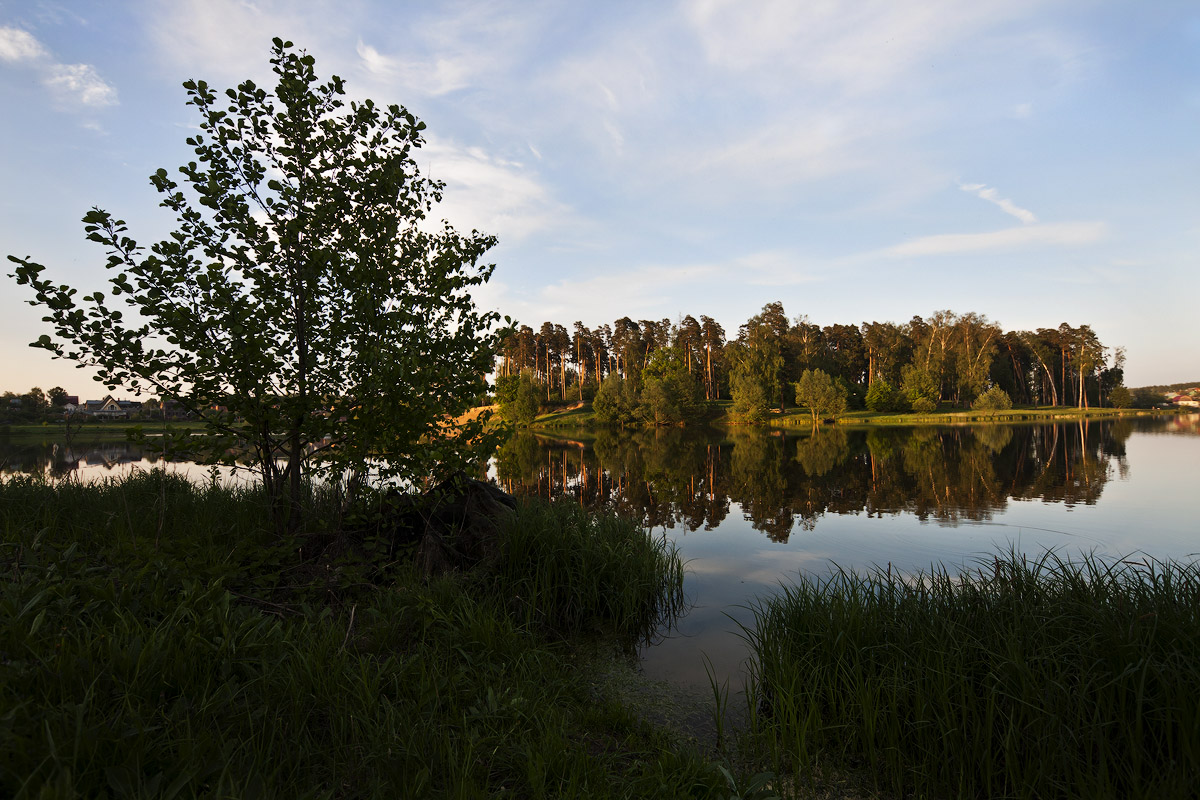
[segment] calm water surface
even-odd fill
[[[1093,553],[1110,559],[1139,553],[1159,558],[1200,558],[1200,529],[1196,512],[1200,481],[1200,415],[1181,417],[1037,425],[819,430],[817,434],[753,430],[597,432],[557,437],[521,435],[500,449],[492,469],[493,478],[510,492],[620,511],[676,544],[689,565],[684,589],[694,607],[663,640],[642,651],[642,665],[648,676],[682,685],[707,686],[704,658],[710,659],[717,677],[738,679],[746,652],[736,624],[750,621],[745,605],[802,573],[824,574],[835,564],[856,570],[879,566],[907,572],[940,563],[956,570],[1010,548],[1034,554],[1053,547],[1066,554]],[[185,462],[164,462],[126,442],[77,442],[69,448],[49,433],[43,441],[0,439],[0,470],[94,479],[158,465],[205,481],[209,469]]]
[[[1200,555],[1196,497],[1200,482],[1200,416],[1064,424],[820,430],[817,434],[734,429],[701,435],[677,430],[597,433],[573,438],[521,436],[502,448],[495,467],[497,480],[510,491],[617,509],[676,543],[689,566],[685,588],[694,608],[663,641],[642,650],[643,669],[651,677],[685,685],[706,686],[705,655],[719,677],[738,679],[746,652],[736,625],[751,620],[746,605],[802,573],[826,574],[834,564],[859,570],[878,566],[908,572],[940,563],[957,570],[1011,548],[1033,554],[1052,547],[1065,554],[1093,553],[1110,559],[1140,553],[1159,558],[1192,559]]]

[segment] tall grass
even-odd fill
[[[294,549],[275,542],[260,494],[250,489],[192,486],[160,472],[97,485],[10,480],[0,486],[0,797],[37,797],[614,797],[711,796],[722,777],[694,755],[673,751],[626,710],[591,694],[576,672],[565,636],[596,629],[636,634],[678,602],[679,557],[631,524],[579,516],[573,507],[524,506],[507,531],[503,554],[491,574],[456,575],[428,581],[403,564],[387,571],[390,580],[344,592],[330,581],[363,579],[333,563],[315,586],[278,596],[276,587],[297,580]]]
[[[1200,793],[1200,565],[1141,559],[1107,563],[1095,557],[1070,561],[1050,552],[1034,560],[1009,553],[960,576],[939,568],[910,577],[878,570],[863,575],[838,569],[825,578],[808,578],[759,603],[746,633],[755,655],[750,693],[757,699],[754,729],[783,766],[803,771],[827,762],[863,763],[884,789],[904,797],[995,797],[1182,798]]]
[[[630,641],[647,641],[683,610],[683,564],[672,543],[645,533],[636,523],[613,515],[596,515],[568,503],[526,503],[506,530],[501,559],[493,574],[494,585],[519,613],[522,622],[565,635],[592,633],[615,635]]]

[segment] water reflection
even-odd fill
[[[0,437],[0,474],[23,474],[55,479],[91,480],[123,477],[135,469],[167,468],[196,480],[209,480],[212,467],[184,459],[165,457],[157,447],[119,439],[84,440],[26,439],[22,437]],[[235,470],[221,466],[216,472],[222,480],[236,479]]]
[[[685,527],[688,531],[717,528],[735,505],[755,529],[774,542],[787,542],[796,531],[813,531],[826,514],[878,516],[908,514],[947,526],[989,520],[1013,501],[1037,500],[1068,505],[1095,504],[1113,476],[1128,477],[1125,444],[1138,423],[1126,420],[1113,423],[1081,422],[1067,424],[859,429],[824,428],[810,434],[735,428],[723,433],[667,429],[644,431],[602,431],[581,439],[551,438],[523,432],[501,448],[496,460],[496,477],[513,494],[571,498],[587,507],[608,507],[640,520],[647,527]]]

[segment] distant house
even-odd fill
[[[85,402],[83,412],[94,417],[112,419],[124,419],[129,417],[129,411],[122,407],[121,403],[109,395],[101,400],[89,400]]]
[[[75,407],[79,407],[79,396],[75,395],[67,395],[65,398],[64,405],[70,405]]]

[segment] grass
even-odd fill
[[[948,408],[928,413],[852,411],[839,416],[837,420],[838,425],[865,426],[899,426],[936,424],[951,425],[976,423],[1057,421],[1124,416],[1137,416],[1180,413],[1173,410],[1151,410],[1100,408],[1080,408],[1046,406],[1017,408],[1001,411],[980,411]],[[804,408],[790,408],[782,412],[772,411],[765,422],[770,428],[812,429],[811,415]]]
[[[1050,553],[1033,562],[1013,553],[959,577],[941,569],[910,576],[877,570],[864,575],[838,570],[823,578],[807,578],[754,606],[755,624],[745,631],[756,659],[750,691],[755,700],[753,725],[758,744],[780,768],[803,775],[833,764],[861,765],[881,789],[898,797],[994,797],[1183,798],[1200,793],[1200,630],[1200,565],[1141,560],[1105,563],[1093,557],[1071,562]]]
[[[160,434],[171,431],[190,430],[198,432],[204,430],[204,425],[198,422],[180,421],[165,422],[160,420],[145,419],[141,420],[87,420],[77,428],[72,428],[72,435],[82,441],[92,441],[100,439],[127,439],[131,430],[139,429],[146,434]],[[16,438],[52,437],[56,440],[60,440],[66,436],[66,427],[62,420],[55,420],[33,423],[10,423],[0,424],[0,436]]]
[[[729,784],[719,769],[688,750],[679,750],[622,706],[594,693],[577,673],[576,642],[638,639],[680,607],[681,566],[672,546],[619,519],[583,515],[574,505],[524,505],[505,529],[498,557],[484,568],[426,580],[405,563],[365,563],[355,553],[371,549],[369,542],[344,542],[317,560],[299,560],[294,542],[279,542],[270,531],[260,494],[252,488],[198,487],[168,474],[155,472],[89,485],[10,478],[0,488],[0,797],[58,797],[718,797]],[[309,520],[335,515],[335,497],[311,493]],[[317,529],[308,542],[333,535]]]

